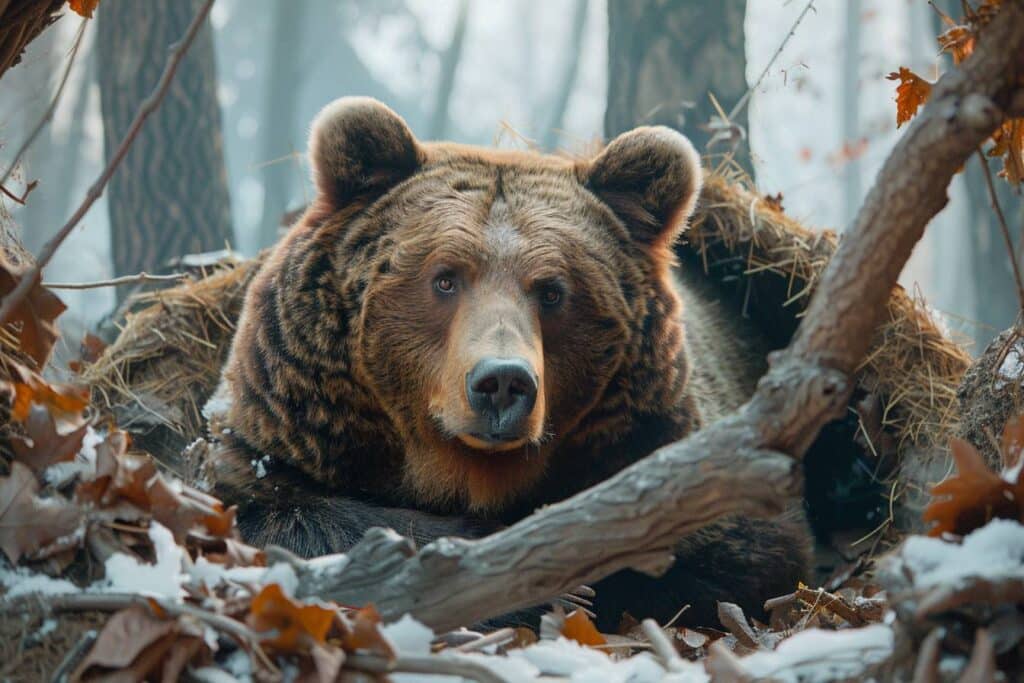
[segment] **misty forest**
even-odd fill
[[[629,681],[1016,681],[1024,664],[1024,0],[0,0],[0,681]]]

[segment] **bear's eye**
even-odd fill
[[[447,295],[455,292],[456,286],[454,277],[449,274],[442,274],[436,278],[434,284],[435,288],[439,293]]]
[[[548,307],[553,307],[560,303],[562,296],[562,291],[556,284],[549,284],[542,287],[540,291],[540,301],[543,306]]]

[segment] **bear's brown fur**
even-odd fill
[[[342,98],[324,109],[313,124],[309,150],[319,196],[274,251],[250,287],[218,393],[227,409],[211,419],[217,492],[239,506],[240,528],[251,542],[281,544],[304,554],[345,550],[371,525],[389,526],[425,542],[441,535],[480,535],[591,485],[742,403],[763,369],[764,346],[751,329],[725,311],[702,279],[676,270],[673,246],[696,202],[702,180],[698,157],[684,136],[665,128],[641,128],[618,137],[592,160],[578,162],[532,153],[418,142],[401,119],[383,104],[364,98]],[[801,513],[772,520],[725,520],[679,542],[679,561],[667,576],[654,581],[625,571],[598,586],[597,608],[608,625],[623,611],[666,619],[688,602],[690,622],[714,621],[715,600],[735,601],[756,613],[765,598],[791,590],[807,567],[810,537]],[[510,359],[521,369],[509,389],[491,376],[472,381],[482,364]],[[507,398],[511,407],[480,408],[479,396]]]

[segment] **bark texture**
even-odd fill
[[[722,0],[715,2],[700,0],[608,0],[609,61],[608,102],[605,118],[605,135],[609,139],[638,125],[667,125],[686,134],[699,150],[704,150],[710,135],[700,128],[716,113],[707,93],[712,92],[726,111],[732,108],[747,90],[744,34],[745,0]],[[742,145],[736,159],[750,171],[746,146]],[[734,122],[747,129],[747,117],[744,109]]]
[[[224,165],[220,109],[216,97],[216,75],[211,27],[207,21],[184,60],[161,106],[140,133],[109,186],[112,251],[115,275],[130,275],[141,271],[160,272],[168,259],[184,254],[220,249],[233,238],[227,179]],[[96,41],[106,155],[110,158],[129,126],[141,102],[159,80],[170,46],[180,40],[202,4],[201,0],[107,0],[97,14],[98,34]]]
[[[627,566],[654,573],[668,566],[669,548],[680,537],[726,514],[770,515],[800,494],[799,460],[825,423],[845,412],[853,383],[850,377],[862,359],[898,275],[928,222],[946,204],[946,189],[954,173],[1007,114],[1020,115],[1024,107],[1024,0],[1007,0],[998,18],[983,31],[973,57],[941,79],[929,102],[888,158],[845,240],[838,247],[790,347],[771,356],[771,367],[750,401],[733,414],[679,442],[668,445],[605,482],[556,505],[546,507],[511,527],[480,541],[441,539],[416,552],[410,542],[389,531],[372,530],[349,554],[308,563],[292,558],[300,577],[299,593],[350,602],[353,597],[376,604],[388,620],[409,612],[439,631],[545,601]]]
[[[58,19],[64,0],[0,0],[0,78],[10,68],[19,63],[26,46],[44,30]]]

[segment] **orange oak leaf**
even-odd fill
[[[984,525],[993,518],[1024,520],[1024,478],[1021,470],[1008,470],[1007,479],[990,470],[983,457],[973,445],[955,437],[951,442],[951,452],[957,467],[957,473],[931,488],[933,501],[925,508],[922,519],[933,524],[929,536],[940,536],[946,533],[963,536]]]
[[[900,67],[898,72],[892,72],[886,78],[890,80],[900,80],[896,92],[897,114],[897,129],[911,119],[928,99],[931,93],[932,84],[905,67]]]
[[[73,429],[84,423],[83,413],[89,402],[88,389],[70,385],[50,384],[37,374],[24,368],[16,368],[15,372],[22,375],[22,381],[13,383],[15,394],[11,410],[11,418],[18,422],[27,422],[33,405],[37,405],[48,411],[62,430]]]
[[[92,18],[94,12],[99,4],[99,0],[69,0],[69,6],[71,10],[85,18]]]
[[[606,640],[586,614],[581,610],[575,610],[566,617],[561,631],[562,635],[583,645],[594,647],[607,644]]]
[[[11,463],[10,476],[0,478],[0,547],[12,564],[17,562],[20,557],[40,553],[47,544],[74,533],[78,529],[83,517],[81,508],[59,496],[43,498],[38,496],[39,486],[35,476],[27,466],[15,461]]]
[[[284,593],[280,585],[273,583],[267,585],[253,598],[247,622],[252,629],[266,635],[260,642],[267,647],[286,652],[304,652],[309,650],[314,643],[325,644],[327,634],[336,616],[335,610],[317,605],[302,603],[291,598]]]

